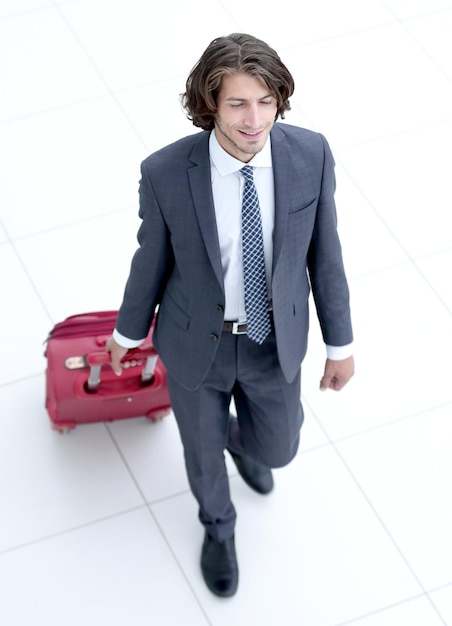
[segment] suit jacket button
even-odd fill
[[[221,305],[217,305],[217,311],[221,313],[225,312],[224,311],[223,307]]]
[[[213,333],[212,332],[209,336],[209,339],[210,337],[211,341],[216,342],[218,339],[217,335],[216,335]]]

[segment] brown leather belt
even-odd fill
[[[225,321],[223,324],[223,329],[222,327],[223,332],[226,332],[234,334],[246,334],[247,332],[247,325],[246,323],[242,323],[230,321]]]

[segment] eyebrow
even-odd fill
[[[246,102],[248,99],[232,96],[229,97],[224,100],[227,101],[231,101]],[[268,98],[273,98],[274,96],[270,93],[258,99],[260,100],[264,100]]]

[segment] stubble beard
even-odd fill
[[[257,146],[253,148],[252,144],[245,147],[240,145],[229,136],[223,129],[218,119],[215,119],[215,127],[230,146],[234,147],[234,152],[245,155],[250,158],[246,159],[251,161],[251,158],[261,151],[265,142],[259,147]]]

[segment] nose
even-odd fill
[[[244,121],[249,127],[254,129],[258,128],[260,124],[259,111],[258,104],[250,103],[246,111],[246,117]]]

